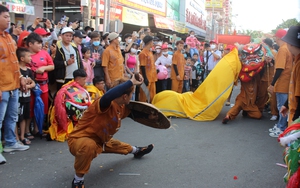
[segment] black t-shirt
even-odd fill
[[[22,103],[30,102],[31,90],[27,90],[29,91],[27,93],[23,92],[20,89],[19,91],[19,102]],[[23,77],[28,78],[32,78],[30,79],[34,80],[33,74],[31,70],[32,69],[27,68],[27,70],[20,69],[20,71],[23,76]]]

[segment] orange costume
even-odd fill
[[[229,120],[233,120],[238,115],[241,110],[243,110],[243,115],[247,115],[252,118],[256,119],[260,119],[262,117],[262,113],[257,105],[257,99],[260,81],[260,76],[258,73],[263,69],[264,65],[264,61],[265,49],[259,44],[253,44],[251,43],[244,46],[242,50],[239,54],[242,64],[242,68],[240,72],[239,76],[241,83],[241,90],[239,95],[237,96],[235,104],[228,112],[222,122],[225,125]]]
[[[171,78],[172,80],[172,90],[178,92],[178,93],[182,93],[183,86],[184,72],[185,59],[184,56],[181,52],[177,50],[174,54],[172,60]],[[178,73],[180,77],[180,80],[177,80],[177,76],[174,67],[175,64],[177,67]]]
[[[145,67],[146,75],[148,81],[148,85],[147,87],[150,93],[150,103],[156,93],[156,87],[155,83],[157,80],[157,73],[154,58],[153,53],[149,50],[144,48],[139,55],[140,66],[143,67]],[[143,90],[141,88],[140,90],[140,98],[139,98],[141,102],[146,102],[146,96]],[[141,73],[142,75],[142,68],[140,68]]]
[[[68,144],[71,152],[75,157],[75,161],[74,166],[76,173],[86,174],[90,167],[91,162],[98,154],[103,153],[110,153],[127,154],[132,151],[132,146],[126,143],[124,143],[112,138],[112,137],[119,129],[121,125],[121,120],[129,115],[130,111],[124,105],[120,106],[112,100],[112,102],[110,107],[104,111],[101,111],[100,108],[99,99],[97,99],[85,112],[83,116],[79,121],[77,125],[69,135]]]
[[[289,90],[288,103],[289,101],[288,107],[289,105],[289,112],[288,125],[290,126],[293,121],[294,116],[299,102],[298,99],[300,96],[300,53],[295,59],[294,64],[291,75]]]
[[[109,45],[104,51],[102,55],[102,65],[103,67],[107,67],[108,71],[109,77],[112,83],[116,80],[120,79],[124,77],[124,64],[123,66],[124,59],[121,53],[121,51],[119,47],[116,47],[112,45]]]

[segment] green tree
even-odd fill
[[[273,33],[275,34],[278,29],[283,29],[288,28],[294,25],[300,25],[300,21],[299,23],[296,18],[292,18],[294,19],[282,20],[282,23],[277,26],[276,29],[272,30],[272,34]]]

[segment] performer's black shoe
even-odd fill
[[[230,118],[229,116],[226,116],[222,121],[223,124],[227,124],[229,122]]]
[[[147,154],[151,152],[154,146],[155,145],[151,144],[150,145],[143,147],[137,147],[137,150],[134,154],[134,158],[140,158]]]
[[[72,184],[72,188],[84,188],[85,186],[84,185],[84,181],[80,181],[76,183],[74,183],[75,178],[74,180],[73,178]]]

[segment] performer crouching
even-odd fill
[[[134,90],[134,86],[143,83],[143,79],[141,75],[137,81],[134,75],[130,80],[120,79],[118,85],[111,89],[100,98],[95,101],[85,112],[72,132],[69,136],[68,143],[71,154],[75,156],[75,161],[74,165],[75,171],[75,177],[72,183],[72,188],[84,188],[84,176],[88,171],[92,161],[98,154],[105,153],[114,153],[127,155],[129,153],[133,153],[135,158],[141,158],[142,156],[151,152],[154,146],[151,144],[144,147],[136,147],[112,138],[114,134],[118,131],[121,125],[121,119],[132,116],[138,117],[145,116],[145,118],[154,119],[158,117],[138,112],[130,111],[126,105],[129,104],[131,98]]]

